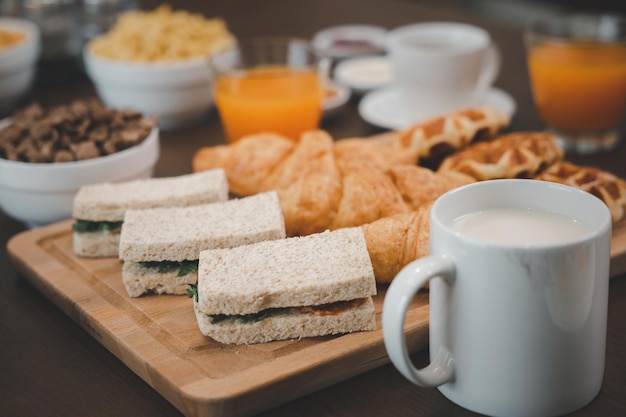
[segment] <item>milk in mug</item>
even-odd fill
[[[451,228],[461,235],[495,244],[519,246],[533,246],[548,245],[577,239],[586,235],[591,231],[589,226],[574,218],[551,212],[516,208],[490,208],[460,216],[453,221]]]

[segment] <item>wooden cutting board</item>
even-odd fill
[[[377,311],[378,331],[242,346],[223,345],[201,335],[198,329],[191,299],[185,296],[148,296],[131,299],[126,293],[121,278],[121,265],[118,259],[87,259],[76,257],[72,252],[71,221],[66,221],[18,234],[8,242],[7,249],[18,271],[43,293],[123,362],[187,416],[232,417],[251,415],[388,363],[381,328],[381,314],[385,288],[379,286],[379,293],[374,299]],[[425,348],[428,340],[428,295],[422,292],[413,302],[406,320],[407,342],[412,353]],[[626,222],[621,222],[613,230],[611,277],[626,272]]]

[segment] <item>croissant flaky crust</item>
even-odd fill
[[[415,259],[428,255],[430,250],[429,237],[430,226],[429,219],[432,201],[421,206],[416,210],[380,219],[362,226],[376,281],[381,284],[390,283],[400,270]]]
[[[303,134],[299,142],[295,143],[279,136],[266,134],[242,139],[234,144],[200,149],[193,160],[193,170],[197,171],[221,167],[225,170],[231,192],[239,196],[244,196],[270,190],[277,190],[284,216],[288,236],[303,235],[346,227],[358,226],[386,217],[407,212],[455,187],[472,182],[472,178],[462,174],[438,174],[426,168],[413,165],[393,165],[359,155],[350,156],[346,153],[335,153],[335,142],[325,131],[311,131]]]

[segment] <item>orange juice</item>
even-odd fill
[[[216,81],[214,87],[214,96],[223,126],[230,141],[235,141],[246,135],[267,132],[278,133],[297,141],[301,133],[318,127],[322,111],[322,89],[317,73],[311,69],[297,69],[284,66],[271,66],[245,70],[232,75],[228,74],[220,76]]]
[[[540,118],[549,126],[568,131],[597,131],[614,128],[618,126],[626,108],[626,44],[576,43],[551,43],[537,44],[530,50],[528,62],[534,96]]]

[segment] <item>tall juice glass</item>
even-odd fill
[[[214,79],[213,92],[220,118],[228,140],[234,142],[245,136],[267,132],[277,133],[297,141],[302,132],[318,128],[322,113],[323,86],[328,64],[326,59],[318,54],[306,41],[294,39],[279,39],[271,38],[240,42],[236,47],[214,55],[211,60]]]
[[[566,151],[589,153],[612,148],[618,143],[620,126],[626,109],[626,19],[608,15],[576,15],[535,21],[526,29],[527,60],[533,95],[539,117],[556,136]]]

